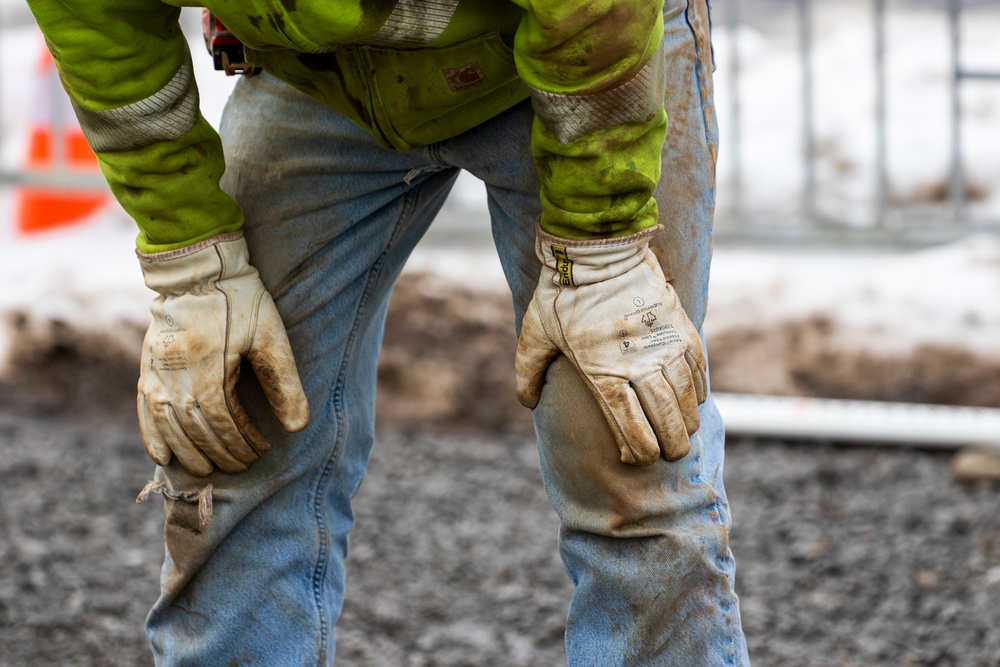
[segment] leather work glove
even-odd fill
[[[699,334],[685,313],[648,244],[660,226],[626,237],[584,241],[565,240],[537,231],[536,252],[543,265],[538,285],[524,317],[516,357],[517,392],[520,403],[532,409],[538,404],[548,365],[560,352],[570,360],[594,394],[620,449],[623,464],[650,465],[662,454],[670,462],[684,457],[690,449],[689,436],[699,428],[698,405],[706,400],[706,361]]]
[[[160,295],[151,304],[153,320],[144,340],[137,399],[140,428],[147,453],[158,465],[167,466],[174,454],[185,470],[198,477],[210,474],[215,466],[227,473],[241,472],[270,448],[239,403],[235,390],[243,357],[247,357],[275,413],[287,432],[299,431],[307,425],[310,415],[283,323],[256,270],[249,263],[247,246],[241,231],[208,239],[188,248],[152,254],[138,253],[146,285]]]

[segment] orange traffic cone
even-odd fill
[[[26,172],[43,172],[61,167],[67,174],[88,176],[92,179],[100,174],[96,156],[87,144],[67,98],[61,94],[53,94],[60,90],[53,60],[48,50],[43,47],[36,81],[39,102],[36,106],[36,121],[30,132],[25,168]],[[25,235],[79,223],[110,202],[110,192],[106,186],[89,187],[85,188],[45,184],[22,186],[17,193],[17,230]],[[62,104],[64,127],[56,127],[52,120],[55,104]],[[56,141],[61,142],[62,149],[57,160]]]

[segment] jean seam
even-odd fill
[[[711,134],[711,123],[709,122],[707,101],[705,96],[706,70],[702,48],[697,37],[699,33],[692,19],[692,14],[694,10],[694,3],[689,0],[685,14],[685,20],[691,32],[695,51],[697,55],[695,70],[698,87],[698,91],[702,112],[701,116],[704,127],[706,146],[713,146]],[[710,32],[707,39],[711,40]]]
[[[714,48],[714,44],[712,40],[713,29],[712,12],[712,0],[706,0],[706,10],[708,21],[708,32],[710,55],[711,69],[713,73],[717,70],[716,58]]]
[[[403,207],[384,248],[369,270],[369,275],[355,311],[355,317],[344,347],[344,355],[335,383],[333,395],[328,403],[328,407],[332,408],[337,425],[333,448],[317,480],[313,505],[313,515],[320,538],[319,551],[312,578],[314,601],[320,621],[320,650],[317,660],[322,661],[329,654],[330,624],[323,602],[322,585],[326,575],[330,546],[330,534],[323,509],[325,489],[343,450],[347,437],[347,422],[343,408],[343,394],[347,371],[351,361],[357,336],[372,294],[378,282],[385,259],[397,241],[405,222],[415,207],[415,194],[410,190],[403,197]]]
[[[736,638],[737,632],[733,609],[738,607],[735,603],[735,580],[731,577],[729,585],[723,593],[723,597],[720,601],[720,608],[723,612],[726,620],[725,652],[724,659],[726,664],[736,666],[737,657]],[[729,528],[727,517],[728,513],[725,502],[717,494],[714,501],[709,510],[710,512],[714,511],[718,519],[712,522],[723,526],[728,534]],[[732,556],[728,548],[728,539],[725,551],[717,554],[717,565],[724,571],[731,569],[735,575],[735,569]]]

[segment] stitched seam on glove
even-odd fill
[[[234,416],[236,415],[232,401],[232,392],[225,390],[229,385],[228,360],[232,352],[233,319],[233,300],[229,292],[221,283],[217,283],[216,287],[225,300],[226,306],[226,327],[223,352],[222,381],[223,395],[229,415]],[[249,448],[258,456],[262,455],[251,439],[246,435],[241,427],[240,420],[233,418],[233,424]],[[221,251],[220,260],[224,262]],[[241,358],[243,353],[237,353]],[[237,366],[237,373],[240,371]]]
[[[258,291],[253,300],[249,315],[249,319],[246,333],[247,338],[244,342],[244,348],[248,353],[253,347],[255,343],[258,330],[259,317],[261,304],[267,293],[265,288],[261,287]]]
[[[222,234],[199,242],[188,247],[157,253],[146,254],[136,249],[136,254],[139,259],[148,262],[160,262],[187,256],[219,243],[240,240],[243,236],[243,230]]]
[[[659,224],[627,236],[620,237],[600,238],[585,240],[564,239],[550,234],[536,226],[536,233],[541,240],[552,245],[559,245],[571,248],[590,248],[611,247],[629,245],[648,237],[654,236],[663,229],[663,225]]]

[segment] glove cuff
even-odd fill
[[[156,253],[143,253],[137,249],[135,252],[140,261],[145,263],[166,261],[183,257],[196,253],[210,246],[225,242],[243,239],[243,231],[239,231],[222,234],[203,240],[187,247]]]
[[[213,289],[217,281],[256,272],[249,264],[249,255],[242,231],[217,235],[188,247],[159,253],[144,253],[136,251],[147,287],[163,295],[175,295]]]
[[[642,261],[651,239],[664,228],[661,224],[640,232],[622,237],[581,240],[573,240],[556,237],[536,227],[536,254],[541,262],[554,273],[553,282],[568,287],[579,286],[601,282],[624,274],[634,268]]]

